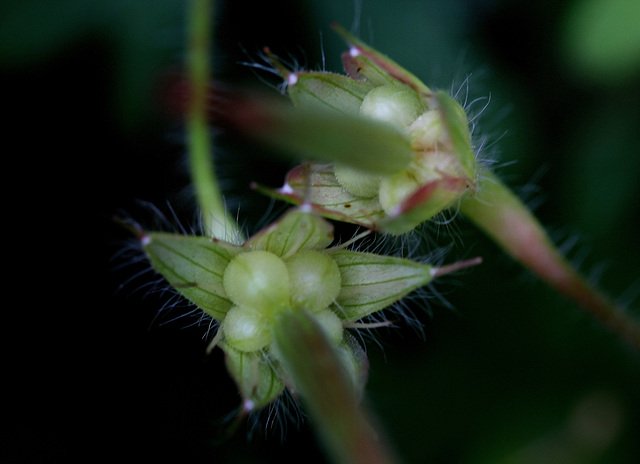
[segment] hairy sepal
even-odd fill
[[[324,249],[332,243],[334,237],[333,232],[333,226],[323,218],[311,211],[296,208],[291,210],[280,219],[246,241],[243,247],[250,250],[262,250],[270,252],[280,257],[288,257],[302,250]]]
[[[333,29],[344,38],[344,39],[350,46],[350,50],[342,54],[343,65],[346,71],[353,79],[360,80],[366,80],[378,85],[393,84],[399,82],[408,86],[422,94],[430,94],[431,90],[415,76],[411,73],[386,56],[372,48],[348,32],[341,25],[333,24]]]
[[[331,73],[319,72],[303,72],[294,74],[295,82],[289,75],[287,93],[295,105],[301,107],[313,107],[319,105],[337,111],[353,115],[357,115],[363,99],[372,87],[355,81],[346,76]]]
[[[292,73],[279,63],[276,67],[287,81],[290,98],[298,105],[313,110],[323,105],[328,108],[345,110],[350,113],[358,112],[362,119],[393,127],[405,134],[411,145],[410,161],[393,173],[378,174],[360,165],[342,162],[342,154],[336,151],[329,158],[334,163],[327,165],[313,163],[297,167],[288,173],[283,187],[278,190],[260,188],[263,193],[296,204],[311,203],[316,211],[331,219],[362,225],[369,228],[396,235],[408,232],[459,201],[465,194],[476,192],[477,168],[466,115],[462,107],[445,92],[433,92],[414,76],[392,61],[336,26],[337,30],[352,47],[344,56],[345,68],[349,77],[326,73]],[[374,140],[356,139],[358,134],[352,132],[340,134],[339,144],[348,145],[342,137],[351,137],[354,144],[362,146]],[[386,151],[387,158],[394,160],[399,152]],[[326,136],[337,138],[336,132]],[[380,152],[380,160],[386,154]]]
[[[439,92],[434,96],[437,102],[436,107],[441,113],[443,123],[446,128],[446,135],[448,138],[449,148],[458,161],[466,177],[474,181],[478,174],[478,169],[476,164],[475,157],[471,144],[471,136],[465,111],[454,99],[444,92]]]
[[[172,287],[188,300],[196,305],[217,321],[221,321],[233,304],[227,297],[223,284],[223,272],[231,260],[241,249],[225,242],[204,237],[188,236],[157,232],[149,232],[144,235],[142,239],[144,249],[151,262],[153,268],[165,278]]]
[[[299,205],[307,202],[307,199],[311,199],[313,209],[324,217],[344,222],[348,222],[375,229],[375,223],[384,213],[377,198],[366,198],[358,197],[345,190],[336,177],[332,165],[311,163],[293,168],[286,176],[284,185],[279,189],[271,189],[261,186],[256,186],[261,192],[275,198]]]
[[[407,259],[345,250],[340,250],[331,254],[340,269],[342,280],[341,289],[335,304],[337,313],[346,321],[354,321],[386,308],[394,304],[414,290],[427,284],[433,279],[432,266],[418,263]]]
[[[235,349],[221,341],[220,346],[225,354],[225,362],[228,370],[238,386],[241,395],[245,403],[245,408],[250,410],[263,408],[278,398],[285,386],[280,377],[280,373],[275,371],[279,364],[272,356],[262,351],[244,352]]]
[[[467,192],[469,185],[469,180],[465,178],[445,177],[425,184],[414,190],[408,198],[399,203],[377,224],[380,231],[393,235],[399,235],[409,232],[417,227],[426,220],[448,208],[458,200]]]

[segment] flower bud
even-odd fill
[[[313,315],[315,319],[319,324],[330,342],[335,345],[338,345],[342,343],[344,331],[342,321],[331,309],[325,309]]]

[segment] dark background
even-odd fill
[[[129,234],[111,220],[114,214],[128,214],[148,226],[156,225],[143,201],[158,206],[172,223],[195,224],[179,122],[165,116],[160,82],[184,62],[184,1],[10,0],[0,6],[0,79],[4,101],[5,257],[8,278],[5,301],[5,372],[3,462],[66,462],[126,459],[147,462],[306,462],[322,458],[308,426],[289,423],[284,434],[277,422],[265,433],[265,418],[224,440],[220,438],[239,399],[218,353],[206,358],[206,328],[184,308],[171,308],[171,294],[149,293],[155,278],[148,273],[132,280],[147,267],[136,261]],[[340,22],[433,86],[468,93],[476,112],[491,98],[478,120],[477,135],[486,137],[484,156],[497,159],[498,172],[529,201],[552,234],[584,272],[598,279],[603,287],[638,309],[640,249],[639,178],[640,172],[640,41],[630,31],[640,15],[632,1],[618,0],[600,5],[587,0],[542,2],[474,0],[323,2],[218,2],[214,65],[221,80],[263,86],[257,76],[273,82],[269,75],[238,63],[257,61],[264,45],[306,67],[340,71],[339,54],[345,47],[329,28],[330,21]],[[425,334],[408,327],[381,331],[368,345],[371,367],[367,396],[406,463],[466,463],[634,463],[640,458],[640,358],[575,307],[520,269],[462,219],[456,221],[452,239],[441,229],[441,246],[453,242],[447,261],[482,254],[483,265],[436,286],[452,307],[432,299],[427,310],[416,309]],[[252,179],[278,186],[287,166],[221,135],[217,151],[223,183],[232,209],[238,208],[249,230],[255,230],[270,202],[245,188]]]

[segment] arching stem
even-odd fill
[[[626,310],[604,295],[575,270],[559,252],[549,238],[542,226],[524,204],[492,173],[484,170],[477,195],[465,198],[461,205],[461,212],[472,221],[510,255],[554,288],[576,302],[602,324],[610,329],[630,345],[640,351],[640,324],[629,315]]]
[[[231,241],[239,236],[237,222],[227,212],[216,175],[213,159],[213,146],[210,135],[210,129],[207,112],[207,100],[211,78],[210,62],[211,58],[210,32],[214,9],[214,0],[191,0],[189,4],[187,66],[190,96],[187,112],[187,140],[192,182],[195,190],[197,201],[201,211],[205,233],[210,236]]]

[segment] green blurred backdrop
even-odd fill
[[[32,279],[16,278],[29,308],[11,310],[21,319],[13,326],[25,329],[9,366],[17,409],[7,441],[8,462],[91,462],[103,458],[149,462],[240,463],[324,462],[307,426],[289,425],[283,439],[277,422],[266,416],[254,427],[243,426],[234,436],[220,441],[225,419],[239,401],[218,354],[206,359],[203,327],[182,308],[158,310],[173,303],[169,294],[146,294],[154,277],[145,273],[120,290],[119,286],[146,267],[121,256],[128,235],[109,220],[120,209],[143,221],[150,215],[137,201],[151,202],[186,225],[193,223],[193,202],[188,188],[181,124],[166,116],[160,85],[184,60],[184,0],[5,0],[0,8],[0,69],[6,112],[5,172],[22,181],[7,197],[7,217],[19,225],[28,253],[16,266],[16,275],[31,275],[35,264],[40,285],[35,292]],[[263,45],[304,67],[341,71],[339,55],[345,47],[328,26],[337,20],[433,86],[460,92],[479,113],[476,132],[485,156],[496,160],[499,174],[526,197],[556,239],[583,271],[638,310],[640,287],[640,27],[640,4],[633,0],[514,1],[486,0],[410,0],[312,1],[218,1],[213,62],[220,80],[264,87],[274,77],[242,62],[258,62]],[[409,327],[382,331],[367,343],[371,364],[368,398],[406,463],[634,463],[640,461],[640,359],[571,304],[522,271],[463,220],[457,220],[452,238],[442,226],[439,245],[453,244],[446,260],[483,255],[483,265],[436,286],[452,307],[432,299],[427,310],[416,309],[425,335]],[[258,227],[269,202],[246,189],[252,179],[278,186],[288,166],[219,133],[219,165],[232,210],[238,208],[250,231]]]

